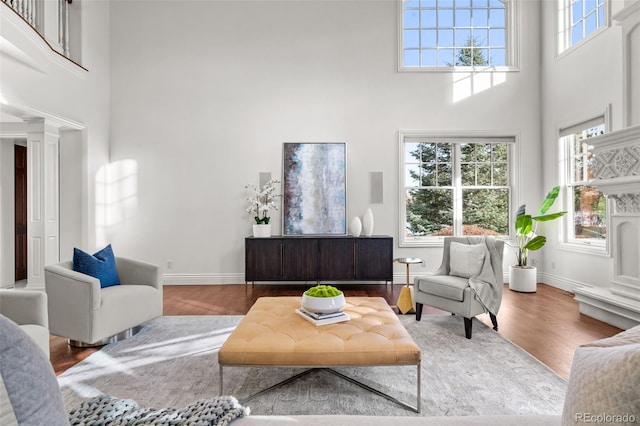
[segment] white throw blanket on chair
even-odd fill
[[[503,286],[503,282],[496,282],[496,275],[502,276],[502,266],[501,257],[497,251],[495,243],[495,239],[483,237],[482,241],[485,245],[485,253],[483,265],[479,273],[469,278],[469,284],[475,294],[476,299],[482,304],[486,311],[497,316],[501,303]]]

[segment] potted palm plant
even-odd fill
[[[550,190],[542,204],[536,216],[526,214],[526,205],[520,206],[516,214],[515,227],[517,250],[517,264],[510,267],[509,284],[511,290],[523,292],[535,292],[537,288],[537,269],[533,266],[528,266],[528,252],[531,250],[539,250],[546,244],[546,237],[536,233],[538,222],[547,222],[558,218],[566,214],[566,211],[551,213],[547,213],[555,201],[560,191],[560,187],[556,186]]]

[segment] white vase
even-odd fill
[[[262,238],[271,237],[271,224],[261,224],[259,225],[253,225],[253,236],[258,238]]]
[[[509,281],[509,289],[518,292],[536,292],[537,288],[537,269],[534,267],[520,267],[516,265],[512,265],[510,268]]]
[[[362,231],[362,224],[360,218],[356,216],[357,217],[353,217],[351,221],[350,220],[349,229],[350,235],[355,236],[360,236],[360,235]]]
[[[373,214],[371,208],[368,208],[365,213],[362,220],[362,234],[365,236],[371,236],[373,233],[374,221]]]

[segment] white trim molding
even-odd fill
[[[245,282],[243,273],[219,273],[215,274],[195,273],[186,273],[184,274],[162,274],[162,280],[163,284],[168,285],[211,285],[234,284],[240,284]]]
[[[640,324],[640,302],[611,293],[608,288],[590,288],[584,287],[575,289],[575,298],[580,304],[580,313],[587,315],[622,329],[628,329]]]

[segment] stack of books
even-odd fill
[[[302,306],[294,311],[301,317],[317,326],[326,325],[350,320],[349,315],[345,313],[340,311],[328,313],[316,313],[305,310]]]

